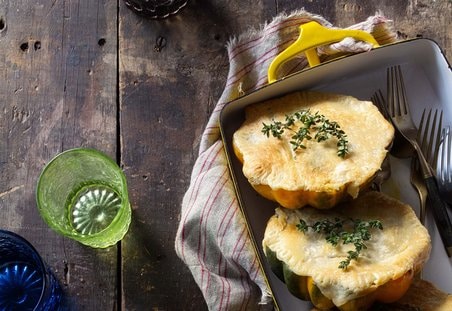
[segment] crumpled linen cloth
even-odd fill
[[[311,21],[316,21],[325,26],[335,28],[323,17],[298,9],[290,14],[281,14],[257,30],[251,30],[229,41],[227,47],[230,66],[225,88],[214,110],[202,135],[198,158],[193,168],[189,187],[183,198],[180,221],[175,242],[176,253],[189,268],[205,299],[209,310],[273,310],[271,294],[251,242],[244,219],[238,204],[233,184],[231,180],[220,134],[218,120],[221,109],[226,103],[267,84],[267,70],[270,63],[278,54],[296,40],[299,35],[299,25]],[[379,13],[362,22],[347,28],[369,31],[381,45],[396,41],[396,35],[392,29],[392,22]],[[367,51],[372,47],[368,44],[348,38],[318,51],[322,59],[337,53]],[[278,72],[279,77],[301,70],[307,66],[307,59],[301,55],[285,63]]]

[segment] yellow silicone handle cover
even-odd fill
[[[312,67],[321,63],[317,54],[316,47],[318,46],[335,43],[340,41],[347,37],[351,37],[355,39],[367,42],[372,44],[373,48],[379,47],[378,43],[370,33],[361,30],[343,29],[333,29],[327,28],[314,21],[312,21],[299,26],[300,34],[297,40],[287,48],[274,58],[268,69],[268,82],[272,83],[276,81],[276,73],[279,67],[285,62],[303,52],[305,53],[309,64]]]

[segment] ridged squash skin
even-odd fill
[[[283,271],[284,281],[287,286],[288,290],[295,296],[300,299],[307,301],[311,300],[308,289],[308,277],[304,276],[300,276],[292,272],[290,268],[286,263],[282,263],[283,267]]]

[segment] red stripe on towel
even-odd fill
[[[222,178],[227,171],[228,168],[224,169],[221,177],[216,181],[208,198],[202,210],[199,221],[198,240],[197,258],[200,265],[204,265],[205,254],[206,250],[206,242],[205,244],[206,236],[206,227],[207,219],[214,204],[223,187],[227,180]],[[202,273],[201,278],[201,287],[203,287],[204,281],[204,273]],[[208,286],[210,276],[208,274],[208,279],[206,283],[206,289]],[[217,187],[219,185],[217,192],[213,196],[213,192]],[[201,247],[203,254],[201,259]],[[220,184],[221,180],[224,182]],[[204,230],[201,229],[204,227]]]
[[[194,205],[194,201],[195,201],[199,193],[199,189],[200,189],[199,185],[202,184],[205,174],[200,174],[198,173],[194,185],[191,191],[188,205],[188,209],[185,214],[182,224],[181,235],[181,254],[183,259],[185,260],[185,254],[184,249],[186,237],[186,225],[188,217]],[[217,148],[217,150],[212,146],[208,154],[202,163],[200,171],[203,171],[208,163],[207,170],[211,167],[213,163],[221,152],[223,148]],[[215,154],[212,153],[216,150]]]
[[[291,39],[283,42],[277,46],[265,51],[252,62],[245,65],[238,70],[232,75],[227,79],[226,88],[238,81],[242,78],[258,65],[268,60],[273,58],[277,55],[279,51],[284,49],[294,41]]]
[[[231,61],[240,54],[245,52],[250,49],[259,45],[261,40],[272,34],[291,27],[295,27],[300,25],[304,23],[312,21],[312,19],[306,18],[291,18],[278,23],[276,23],[269,27],[265,29],[262,35],[255,38],[249,41],[243,43],[235,47],[230,52],[230,61]],[[282,25],[284,27],[277,28]],[[255,45],[249,45],[253,43]],[[298,37],[298,32],[297,35]]]

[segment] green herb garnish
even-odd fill
[[[330,243],[334,246],[338,245],[342,240],[342,244],[352,244],[355,246],[355,250],[348,251],[348,255],[346,259],[340,262],[338,268],[346,270],[352,260],[357,260],[362,250],[367,248],[364,242],[369,240],[372,236],[370,230],[374,228],[384,230],[381,222],[377,220],[366,221],[362,221],[358,219],[350,219],[342,220],[336,217],[334,221],[324,220],[316,222],[312,225],[308,225],[302,218],[296,228],[304,233],[306,233],[310,227],[315,233],[324,233],[326,236],[326,241]],[[351,222],[353,226],[349,226],[352,232],[345,231],[344,226],[345,222]]]
[[[271,124],[263,124],[262,132],[268,137],[271,135],[280,139],[285,130],[291,130],[294,134],[291,138],[290,143],[293,147],[294,152],[297,148],[305,149],[306,147],[303,143],[304,140],[312,140],[312,136],[311,131],[315,131],[314,139],[318,142],[324,141],[334,136],[338,139],[337,146],[337,155],[343,158],[348,154],[348,145],[347,136],[336,121],[330,121],[323,115],[319,114],[319,112],[312,114],[309,109],[296,112],[291,115],[286,115],[284,122],[273,120]],[[301,125],[296,132],[293,128],[296,122],[302,123]]]

